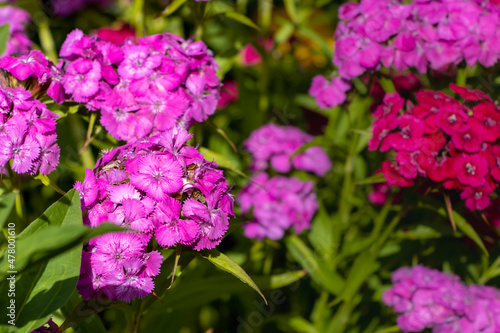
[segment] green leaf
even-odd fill
[[[204,15],[204,17],[209,17],[226,13],[227,11],[231,11],[234,10],[234,7],[227,3],[219,1],[212,1],[207,3],[206,4]]]
[[[34,234],[41,229],[51,226],[60,226],[64,224],[66,225],[81,226],[82,212],[81,212],[79,192],[75,189],[71,189],[68,193],[53,204],[38,218],[33,222],[18,235],[17,239],[20,240]]]
[[[365,185],[369,184],[382,183],[387,182],[383,173],[376,173],[367,178],[364,179],[356,182],[356,185]]]
[[[107,223],[93,229],[83,226],[79,194],[74,189],[47,209],[44,213],[19,235],[16,242],[16,255],[15,268],[17,272],[16,279],[16,303],[17,313],[16,324],[22,332],[29,332],[45,323],[53,312],[63,306],[71,295],[76,286],[80,272],[80,265],[82,249],[81,244],[93,236],[112,231],[125,230],[118,226]],[[5,256],[0,264],[2,284],[0,290],[5,290],[7,286],[5,273],[10,275],[8,257]],[[4,302],[9,300],[0,299],[1,307],[5,306]]]
[[[308,27],[304,25],[300,25],[298,29],[299,32],[303,35],[312,39],[318,43],[319,44],[322,51],[329,59],[332,59],[333,55],[333,46],[326,43],[324,39],[318,34],[314,31]]]
[[[17,333],[18,331],[17,327],[10,325],[0,325],[0,333]]]
[[[285,22],[278,30],[274,35],[274,39],[277,44],[281,44],[290,39],[292,35],[295,30],[295,27],[293,23],[289,22]],[[318,105],[314,106],[317,107],[317,106]]]
[[[172,14],[186,2],[188,1],[186,0],[174,0],[173,2],[166,6],[166,8],[156,17],[168,16]]]
[[[329,269],[324,262],[320,260],[306,244],[296,235],[289,235],[286,240],[286,244],[289,251],[296,261],[300,263],[303,266],[314,281],[334,295],[339,294],[342,290],[344,282],[341,276],[337,273]]]
[[[267,300],[262,293],[259,288],[246,272],[236,263],[231,259],[222,253],[215,249],[211,250],[206,250],[202,252],[202,257],[208,260],[217,267],[233,275],[239,279],[243,282],[247,284],[256,291],[257,291],[267,304]]]
[[[379,80],[379,82],[382,87],[386,93],[392,93],[396,91],[395,85],[394,84],[392,80],[386,77],[380,77]]]
[[[236,11],[231,10],[233,11],[229,11],[225,12],[225,16],[229,19],[233,20],[248,26],[255,29],[259,31],[262,29],[257,25],[250,19],[244,15]]]
[[[462,231],[466,235],[474,241],[487,257],[489,257],[489,254],[479,235],[478,235],[474,229],[466,220],[466,219],[454,210],[452,210],[453,217],[458,229]],[[447,211],[445,207],[441,207],[437,209],[438,213],[444,217],[448,217]]]
[[[295,0],[284,0],[285,9],[288,15],[289,16],[293,23],[297,23],[297,12],[296,7]]]
[[[10,25],[8,24],[4,24],[0,26],[0,54],[2,54],[5,52],[7,45],[7,43],[10,37]]]
[[[312,222],[312,226],[311,230],[309,234],[309,239],[311,243],[315,249],[321,256],[327,260],[332,257],[332,254],[336,253],[336,249],[332,248],[338,246],[336,244],[340,235],[339,236],[339,232],[335,233],[335,230],[332,226],[331,219],[322,203],[319,208],[317,213]]]
[[[293,329],[293,332],[302,333],[319,333],[319,331],[315,328],[313,324],[302,317],[300,316],[295,316],[291,318],[287,318],[287,323],[289,327]]]
[[[228,169],[245,178],[248,178],[248,176],[236,167],[236,165],[231,161],[222,155],[206,148],[204,147],[199,147],[199,152],[203,154],[205,159],[210,161],[211,160],[215,161],[219,166],[223,168]]]
[[[297,155],[302,153],[308,149],[315,146],[327,147],[331,145],[331,140],[330,140],[324,136],[320,135],[321,136],[317,136],[311,141],[306,143],[301,146],[289,157],[289,161],[290,161]]]
[[[380,264],[375,260],[375,251],[372,253],[365,253],[358,255],[358,256],[352,265],[341,293],[338,296],[331,304],[336,304],[344,300],[348,300],[353,298],[357,293],[359,289],[369,276],[379,268]]]
[[[5,194],[0,198],[0,229],[3,228],[14,206],[15,201],[17,194],[18,193],[12,192]]]
[[[189,309],[197,306],[202,305],[226,295],[230,295],[250,291],[248,287],[232,276],[224,275],[220,275],[204,277],[202,283],[200,283],[200,278],[196,277],[191,279],[185,279],[184,273],[174,284],[172,288],[166,292],[163,298],[163,303],[157,302],[150,307],[152,312],[160,313],[160,315],[172,309],[178,310],[183,309]],[[290,285],[290,289],[294,290],[298,287],[306,273],[304,270],[299,270],[268,276],[252,276],[253,281],[260,286],[262,290],[269,290],[282,288]],[[187,273],[198,274],[194,270]],[[271,293],[271,301],[273,301],[273,294]]]
[[[16,325],[21,332],[30,332],[45,323],[53,312],[61,307],[70,296],[76,285],[80,271],[81,248],[72,243],[83,228],[79,196],[77,190],[73,190],[47,209],[41,217],[36,220],[18,236],[16,244],[16,257],[15,268],[18,272],[16,276]],[[6,255],[0,266],[3,274],[9,267]],[[4,308],[7,299],[1,299],[0,303]],[[2,283],[1,291],[7,288],[7,283]],[[6,281],[6,276],[2,276],[1,282]],[[27,268],[25,272],[21,273],[24,268]],[[46,261],[50,257],[50,261]]]

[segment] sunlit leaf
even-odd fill
[[[239,279],[243,282],[247,284],[252,288],[259,293],[259,295],[268,303],[266,299],[262,293],[259,288],[246,272],[235,262],[231,259],[222,253],[215,249],[211,250],[206,250],[202,252],[202,257],[208,260],[217,267],[233,275]]]

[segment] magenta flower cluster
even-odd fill
[[[251,171],[257,173],[248,184],[238,195],[238,200],[243,214],[250,214],[254,215],[250,222],[243,224],[244,235],[249,238],[265,239],[266,237],[275,240],[281,239],[284,235],[285,231],[293,227],[296,234],[310,227],[311,220],[318,207],[313,183],[309,181],[302,181],[294,177],[276,176],[271,178],[265,173],[269,166],[279,172],[286,173],[290,172],[293,167],[297,169],[311,172],[323,177],[331,168],[331,162],[325,151],[320,147],[314,146],[291,158],[292,154],[303,145],[313,140],[313,136],[306,134],[296,127],[267,124],[251,133],[250,137],[244,142],[244,146],[252,155]]]
[[[373,134],[368,146],[369,150],[375,150],[380,146],[380,151],[392,150],[396,152],[395,161],[385,161],[382,165],[382,170],[389,184],[405,187],[412,186],[419,177],[427,178],[441,185],[446,189],[455,189],[460,191],[460,196],[465,202],[466,207],[471,210],[487,208],[490,203],[490,195],[496,188],[500,179],[500,147],[495,143],[500,135],[500,108],[483,92],[466,88],[452,84],[451,89],[461,96],[463,103],[440,92],[422,90],[416,93],[416,106],[408,102],[405,107],[405,100],[396,93],[386,95],[383,104],[379,105],[374,113]]]
[[[428,328],[434,333],[455,333],[500,332],[500,290],[488,286],[474,285],[467,285],[461,282],[458,276],[444,273],[422,266],[403,267],[393,272],[392,277],[393,286],[383,294],[384,303],[393,308],[395,312],[400,314],[396,321],[403,332],[418,332]]]
[[[10,56],[6,56],[0,59],[0,68],[7,72],[19,81],[19,85],[21,85],[30,91],[35,98],[39,99],[43,98],[46,94],[53,98],[58,103],[62,103],[65,98],[64,92],[61,83],[61,73],[60,69],[47,59],[43,53],[37,50],[32,50],[24,54],[16,57]],[[6,80],[8,84],[11,80]]]
[[[281,126],[273,124],[267,124],[252,132],[250,136],[244,143],[244,148],[251,153],[253,160],[250,168],[252,172],[263,172],[270,166],[277,171],[283,173],[291,172],[292,167],[301,170],[312,172],[320,176],[324,176],[331,168],[331,162],[325,151],[319,146],[310,147],[302,153],[296,155],[290,160],[293,153],[303,145],[313,140],[313,136],[305,133],[293,126]]]
[[[338,77],[328,80],[320,76],[315,77],[309,93],[316,98],[319,106],[324,108],[339,105],[345,101],[345,93],[349,88],[350,81],[370,70],[377,70],[382,66],[388,68],[392,66],[399,71],[414,67],[421,73],[425,73],[428,67],[436,70],[465,61],[468,65],[473,66],[478,63],[486,67],[494,66],[500,56],[500,12],[496,5],[475,0],[416,0],[407,4],[394,0],[363,0],[358,3],[350,2],[341,5],[339,9],[339,21],[335,36],[335,49],[333,62],[338,70]]]
[[[89,37],[79,30],[74,30],[66,39],[60,51],[62,61],[59,65],[63,72],[62,83],[65,93],[76,102],[83,103],[91,110],[101,110],[101,122],[111,135],[120,140],[132,141],[170,129],[177,125],[187,128],[193,123],[204,121],[215,111],[219,94],[220,82],[216,75],[216,66],[211,52],[202,41],[185,40],[175,35],[167,33],[140,38],[136,44],[130,38],[119,47],[109,42],[101,41],[97,36]]]
[[[238,201],[243,214],[252,212],[253,216],[252,220],[244,225],[244,235],[249,238],[263,239],[266,238],[277,240],[281,239],[284,235],[285,231],[293,227],[296,234],[298,234],[303,230],[309,228],[313,216],[318,208],[314,186],[311,181],[302,181],[294,177],[275,176],[271,178],[264,172],[253,177],[251,182],[238,194]]]
[[[19,174],[28,173],[33,175],[39,172],[46,175],[52,172],[57,166],[59,161],[60,149],[56,142],[57,138],[55,126],[57,115],[47,109],[45,105],[32,97],[30,92],[22,88],[0,87],[0,169],[4,170],[8,162],[12,159],[12,169]]]
[[[96,296],[129,301],[136,297],[142,298],[153,290],[152,278],[159,273],[162,257],[158,251],[146,252],[147,245],[152,243],[153,235],[161,247],[171,247],[181,243],[196,250],[212,249],[221,241],[229,226],[229,218],[234,215],[234,204],[224,176],[215,163],[206,161],[196,148],[186,146],[185,142],[192,136],[184,130],[176,128],[112,150],[99,159],[94,170],[87,170],[84,183],[76,182],[75,187],[79,191],[84,212],[84,223],[92,227],[108,222],[127,227],[133,231],[107,234],[91,240],[83,256],[82,270],[78,288],[85,300]]]
[[[4,6],[0,8],[0,26],[7,24],[9,25],[9,31],[10,35],[7,41],[6,49],[0,57],[11,55],[21,55],[28,52],[32,44],[31,40],[26,36],[25,27],[31,19],[30,13],[20,8],[13,6]]]

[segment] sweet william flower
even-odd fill
[[[156,200],[162,200],[166,194],[173,193],[180,189],[182,185],[182,178],[183,172],[179,163],[168,154],[166,155],[150,155],[138,157],[137,159],[131,161],[129,165],[131,175],[130,176],[130,180],[131,184],[144,191],[152,198]]]
[[[185,146],[186,141],[192,136],[181,128],[176,128],[117,148],[104,154],[98,161],[95,168],[87,171],[83,182],[75,184],[81,198],[84,224],[94,227],[109,222],[128,228],[127,232],[107,234],[90,240],[82,254],[82,266],[77,288],[85,300],[94,297],[129,302],[135,298],[142,298],[151,293],[154,287],[154,277],[160,273],[162,257],[158,251],[146,252],[155,243],[166,248],[180,244],[191,247],[196,250],[211,249],[220,243],[229,226],[229,218],[234,216],[233,199],[222,172],[214,169],[217,165],[204,159],[195,148]]]
[[[264,171],[270,165],[279,172],[289,172],[292,166],[298,169],[313,172],[319,176],[324,176],[331,168],[331,162],[325,151],[319,147],[311,147],[304,152],[296,155],[290,160],[291,155],[304,144],[312,140],[313,137],[292,126],[282,126],[271,124],[267,124],[251,133],[250,137],[244,142],[245,149],[249,151],[253,158],[251,169],[257,172]]]
[[[339,77],[335,77],[331,80],[327,80],[326,78],[320,75],[314,77],[311,86],[309,90],[309,95],[313,96],[318,104],[322,108],[327,108],[339,105],[345,102],[346,98],[346,91],[350,90],[350,85],[345,81]]]

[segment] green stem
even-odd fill
[[[271,0],[259,0],[258,6],[259,8],[259,26],[261,26],[262,27],[264,31],[268,31],[271,23],[272,17],[273,1]]]
[[[6,165],[9,175],[9,177],[13,186],[13,190],[16,194],[15,205],[16,214],[20,220],[24,222],[26,217],[27,216],[23,198],[22,196],[21,185],[19,179],[15,173],[14,173],[10,164],[11,163],[7,163]]]
[[[145,0],[134,0],[133,4],[134,16],[134,23],[137,37],[143,37],[144,35],[144,12],[143,14]]]
[[[49,22],[50,22],[47,17],[43,16],[38,25],[38,29],[40,40],[41,46],[45,54],[52,62],[57,63],[58,57],[54,40],[50,29]]]
[[[84,127],[82,125],[81,120],[79,115],[74,115],[72,114],[67,117],[72,132],[75,139],[78,143],[78,146],[80,146],[80,143],[83,142],[82,147],[84,147],[79,153],[82,163],[85,168],[93,169],[95,165],[95,160],[91,150],[87,145],[85,148],[85,138],[83,133],[85,133]]]
[[[188,2],[192,12],[192,13],[195,24],[195,40],[201,40],[203,36],[204,30],[204,17],[205,9],[206,7],[204,3],[197,3],[193,1]]]
[[[500,255],[494,262],[481,276],[479,280],[479,284],[484,284],[491,279],[499,275],[500,275],[500,269],[499,271],[500,263]]]
[[[466,86],[467,76],[467,66],[463,68],[457,68],[457,73],[456,84],[460,86]]]

